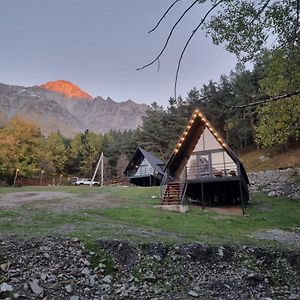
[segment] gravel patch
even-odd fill
[[[277,229],[273,229],[268,231],[260,232],[256,233],[255,236],[257,239],[270,240],[276,241],[284,244],[288,244],[298,246],[300,246],[300,233],[284,231],[284,230]]]

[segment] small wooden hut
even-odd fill
[[[249,197],[248,187],[249,181],[243,165],[237,156],[225,142],[214,128],[200,111],[196,110],[189,121],[186,128],[180,138],[165,167],[165,175],[162,181],[161,190],[162,204],[177,204],[182,203],[186,194],[192,200],[200,202],[204,206],[226,205],[240,203],[243,208]]]
[[[164,170],[165,164],[161,160],[150,153],[141,148],[137,148],[136,152],[134,154],[130,160],[123,174],[128,178],[130,183],[140,186],[159,186],[164,175]]]

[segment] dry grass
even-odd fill
[[[289,151],[284,151],[284,149],[279,147],[275,147],[262,150],[259,151],[255,149],[250,150],[243,152],[241,152],[239,156],[245,167],[248,172],[252,172],[256,171],[273,169],[293,167],[300,167],[300,142],[299,144],[294,145],[287,150]]]

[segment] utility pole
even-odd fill
[[[101,154],[102,159],[101,160],[101,186],[105,185],[103,184],[104,182],[104,160],[103,151]]]
[[[102,152],[97,164],[97,165],[92,178],[90,186],[91,184],[91,187],[93,183],[96,175],[99,168],[101,162],[101,186],[103,186],[103,176],[104,170],[103,166],[104,168],[103,159],[103,152]]]

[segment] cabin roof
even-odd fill
[[[135,160],[137,162],[138,160],[136,159],[140,156],[143,156],[149,163],[154,170],[154,171],[163,175],[164,173],[163,168],[164,170],[165,163],[164,163],[157,157],[143,149],[139,147],[138,147],[134,154],[130,160],[124,172],[125,173],[127,172],[130,167],[131,166],[135,164]]]
[[[249,182],[247,175],[243,165],[237,156],[229,146],[222,138],[200,110],[196,109],[190,119],[185,129],[179,139],[166,165],[165,172],[167,169],[172,177],[178,170],[183,167],[181,166],[186,164],[195,147],[206,127],[210,131],[220,145],[227,153],[232,159],[235,163],[239,163],[241,167],[241,173],[245,178],[248,184]]]

